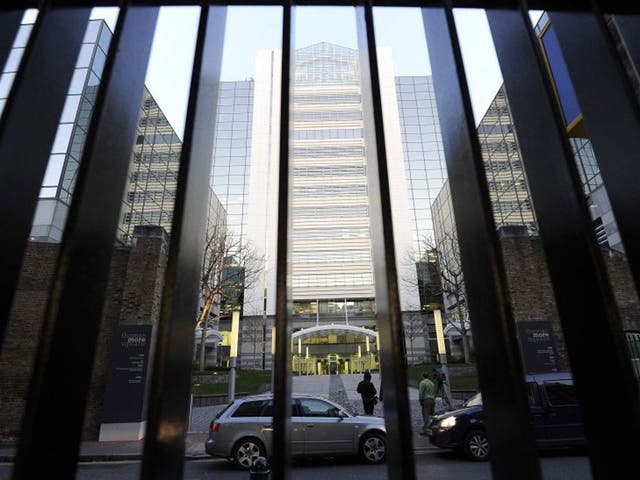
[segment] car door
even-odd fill
[[[301,418],[296,400],[292,400],[292,408],[290,428],[290,435],[291,455],[303,455],[305,452],[305,430],[304,419]],[[270,446],[271,442],[273,427],[272,421],[273,411],[273,406],[272,401],[269,401],[262,413],[262,419],[264,419],[263,431],[266,439],[267,437]]]
[[[528,401],[530,413],[533,423],[536,441],[541,444],[544,443],[546,433],[545,430],[545,421],[546,413],[541,400],[538,385],[535,381],[529,381],[527,384]]]
[[[305,428],[305,453],[309,455],[338,454],[353,453],[354,449],[355,425],[347,419],[340,416],[340,411],[332,404],[321,399],[311,398],[299,398],[299,406]]]
[[[574,386],[571,379],[557,379],[559,380],[545,381],[542,385],[542,389],[547,401],[547,405],[545,423],[545,443],[552,445],[568,445],[582,442],[584,437],[584,433],[581,415]]]

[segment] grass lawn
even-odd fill
[[[468,390],[478,389],[479,387],[477,375],[457,375],[458,364],[450,364],[449,366],[450,388],[455,390],[459,389]],[[428,364],[408,365],[408,384],[417,386],[422,378],[423,371],[432,372],[434,368],[440,369],[440,364],[433,364]]]
[[[259,393],[263,391],[262,387],[271,383],[271,371],[238,370],[236,377],[236,392],[241,393]],[[220,394],[224,394],[228,393],[228,382],[223,383],[211,384],[204,384],[192,383],[192,394],[197,395]],[[227,371],[206,371],[204,372],[194,371],[193,375],[225,375]]]

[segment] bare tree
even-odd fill
[[[424,334],[425,326],[420,314],[415,312],[410,312],[404,322],[404,333],[406,337],[409,341],[410,351],[410,356],[414,362],[415,361],[414,348],[414,342],[417,337]]]
[[[244,290],[252,287],[259,279],[264,263],[262,258],[256,252],[254,248],[227,230],[224,225],[217,223],[211,226],[207,232],[201,282],[201,289],[203,301],[203,306],[196,321],[195,330],[202,329],[202,335],[199,347],[199,369],[204,371],[205,359],[206,331],[211,325],[211,311],[217,312],[222,305],[230,310],[241,307]]]
[[[264,322],[263,317],[251,317],[245,318],[244,324],[243,335],[246,341],[250,343],[252,349],[253,367],[257,369],[261,364],[258,353],[262,353],[262,349],[264,348]]]
[[[433,266],[440,281],[425,281],[424,275],[418,274],[418,287],[422,298],[436,297],[440,298],[445,297],[450,300],[452,308],[444,312],[444,317],[447,323],[461,335],[465,363],[470,363],[469,329],[470,327],[462,264],[456,236],[446,233],[437,244],[431,238],[422,238],[423,253],[420,263],[424,262]],[[408,257],[415,263],[415,257],[409,253]],[[416,282],[412,279],[402,279],[406,282]]]

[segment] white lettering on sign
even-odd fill
[[[147,338],[145,334],[131,334],[124,332],[121,335],[121,347],[127,348],[144,347],[146,343]]]

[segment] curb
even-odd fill
[[[143,453],[129,454],[122,453],[124,454],[101,454],[78,456],[78,463],[105,462],[134,461],[141,461],[143,458]],[[201,460],[214,459],[216,458],[206,454],[188,454],[184,456],[184,461],[194,461]],[[431,452],[441,450],[435,446],[429,446],[427,447],[422,447],[414,448],[413,452],[418,454]],[[0,463],[13,463],[15,459],[15,455],[0,455]]]

